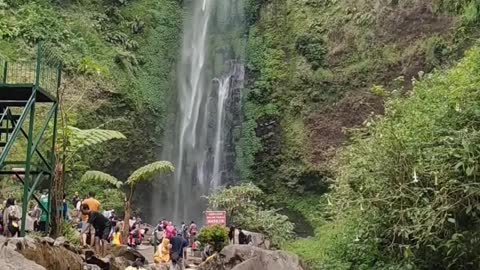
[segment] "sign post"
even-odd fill
[[[205,213],[206,217],[206,221],[205,222],[206,226],[219,225],[227,226],[226,225],[226,211],[206,211]]]

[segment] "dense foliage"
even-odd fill
[[[110,207],[122,202],[122,198],[114,191],[86,185],[77,181],[87,169],[105,170],[120,178],[126,178],[133,170],[146,163],[155,160],[160,147],[159,141],[164,133],[170,105],[174,99],[175,67],[182,16],[181,2],[176,0],[138,0],[134,1],[90,0],[75,1],[69,0],[54,1],[46,0],[33,1],[29,0],[16,1],[10,0],[0,0],[0,57],[8,59],[23,59],[33,57],[35,44],[42,40],[52,51],[65,62],[62,91],[62,101],[65,115],[62,120],[68,125],[87,130],[97,128],[112,129],[122,132],[129,140],[120,140],[85,151],[76,151],[72,157],[74,161],[74,167],[68,167],[65,175],[67,196],[78,190],[81,196],[95,190],[101,199],[109,198],[105,203]]]
[[[222,210],[227,212],[227,216],[229,220],[229,224],[239,228],[265,234],[274,246],[279,246],[292,237],[293,225],[286,216],[279,214],[275,209],[266,209],[263,205],[262,200],[265,195],[260,189],[251,183],[249,183],[220,190],[209,196],[208,199],[209,208],[217,210]]]
[[[227,210],[230,223],[242,228],[266,234],[274,243],[299,254],[315,269],[479,269],[480,193],[478,182],[480,171],[480,99],[480,49],[474,48],[465,55],[465,50],[475,44],[480,20],[480,0],[275,0],[245,0],[245,27],[230,25],[223,30],[233,44],[224,44],[212,35],[211,55],[232,50],[245,61],[247,72],[246,88],[242,96],[243,108],[242,130],[236,131],[236,170],[242,181],[254,183],[223,189],[209,197],[209,208]],[[124,204],[123,182],[117,181],[132,176],[126,185],[132,187],[160,171],[171,170],[163,164],[131,172],[142,165],[155,160],[161,146],[158,141],[168,128],[167,118],[175,116],[168,106],[175,100],[175,67],[183,11],[178,0],[64,0],[60,1],[0,0],[0,56],[7,58],[32,58],[34,44],[42,39],[64,59],[67,83],[64,88],[65,120],[71,145],[88,146],[112,139],[122,139],[85,152],[74,148],[69,153],[75,162],[66,172],[68,191],[97,191],[105,209]],[[313,237],[290,242],[293,226],[284,213],[294,217],[300,213],[302,219],[290,218],[296,222],[305,220],[316,229]],[[225,230],[218,226],[202,230],[200,238],[224,244]],[[90,172],[84,175],[90,181],[75,181],[89,168],[113,173]],[[215,71],[221,70],[221,63],[210,63]],[[462,58],[459,64],[448,71],[437,71],[447,69]],[[106,132],[98,128],[119,130]],[[245,42],[246,57],[242,49]]]
[[[380,239],[378,245],[383,252],[394,258],[405,259],[420,268],[436,268],[475,269],[480,267],[477,250],[480,248],[479,217],[480,190],[478,184],[480,153],[479,143],[480,113],[479,70],[480,50],[476,48],[471,50],[460,64],[447,73],[436,73],[415,84],[410,98],[389,101],[384,119],[370,121],[370,127],[358,133],[353,143],[342,152],[338,178],[336,206],[346,211],[358,207],[364,208],[376,223],[367,224],[365,237]]]
[[[196,240],[201,241],[202,245],[211,244],[213,247],[215,251],[221,251],[226,244],[227,246],[228,240],[229,242],[228,235],[228,230],[226,227],[219,225],[213,225],[215,226],[210,226],[202,228]]]

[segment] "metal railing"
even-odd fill
[[[62,63],[59,57],[51,50],[41,43],[37,44],[37,51],[36,58],[31,60],[14,61],[10,61],[0,58],[0,85],[9,85],[13,86],[18,85],[31,85],[36,87],[45,91],[54,97],[58,96],[57,92],[60,85],[61,77]]]

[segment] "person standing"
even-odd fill
[[[184,224],[186,223],[182,221],[182,226],[180,227],[180,231],[182,235],[183,238],[187,240],[188,240],[188,229],[187,224]]]
[[[76,222],[78,222],[79,228],[77,225],[77,228],[81,229],[82,227],[82,217],[81,210],[82,200],[79,199],[74,206],[75,207],[76,215]]]
[[[49,201],[48,195],[45,194],[41,196],[40,200],[40,204],[44,207],[40,208],[41,212],[39,224],[39,231],[43,233],[46,233],[47,218],[47,212],[42,209],[48,209],[48,199]]]
[[[66,195],[64,193],[63,197],[62,206],[62,215],[64,220],[67,221],[68,219],[68,204],[66,199]]]
[[[188,231],[190,242],[190,246],[193,246],[194,242],[195,242],[196,236],[198,232],[198,230],[197,226],[194,221],[191,221],[191,223],[189,227]]]
[[[21,214],[15,204],[15,200],[12,198],[8,198],[6,204],[5,209],[3,215],[4,222],[6,230],[4,230],[4,233],[6,237],[13,237],[18,236],[20,225],[19,221],[20,221]]]
[[[87,234],[90,233],[90,244],[94,246],[95,232],[93,227],[92,227],[90,222],[88,222],[88,215],[84,214],[83,207],[85,205],[87,205],[90,211],[95,212],[99,212],[100,210],[101,205],[99,201],[94,198],[95,196],[95,192],[89,192],[89,197],[82,202],[82,229],[81,234],[82,240],[82,244],[85,245],[87,244]]]
[[[95,211],[90,210],[89,205],[85,203],[82,206],[82,214],[88,217],[87,221],[95,230],[95,237],[99,238],[99,247],[97,247],[97,252],[103,256],[105,249],[111,229],[111,224],[109,219],[105,217],[101,212]]]
[[[76,191],[72,200],[72,203],[73,207],[77,207],[77,204],[80,200],[81,202],[79,195],[78,191],[77,193]]]
[[[230,244],[235,244],[235,230],[236,230],[234,226],[232,226],[234,225],[230,226],[228,235],[230,242]]]
[[[178,235],[170,239],[171,249],[171,258],[172,264],[170,269],[184,269],[184,256],[185,252],[184,251],[188,246],[188,241],[180,235]]]
[[[167,226],[165,230],[166,234],[166,237],[170,239],[171,238],[175,237],[177,234],[174,226],[172,225],[174,224],[170,221]]]

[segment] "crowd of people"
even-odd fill
[[[157,247],[157,250],[154,256],[154,262],[157,264],[169,264],[171,269],[182,269],[184,264],[184,259],[186,255],[186,249],[189,245],[194,250],[196,247],[196,239],[198,231],[197,226],[193,220],[188,227],[183,221],[179,230],[172,224],[174,223],[163,218],[157,225],[154,230],[154,238],[160,243]]]
[[[67,200],[63,197],[63,205],[58,207],[58,215],[76,225],[79,232],[81,244],[85,246],[89,245],[99,254],[105,254],[106,245],[127,245],[131,247],[135,247],[141,244],[149,226],[143,223],[139,216],[134,216],[129,220],[128,224],[124,224],[123,220],[118,218],[114,210],[108,210],[102,211],[100,201],[95,198],[95,193],[91,192],[81,200],[77,191],[70,202],[75,207],[69,212]],[[163,218],[153,229],[152,235],[153,245],[157,247],[153,259],[156,264],[167,265],[172,269],[183,269],[186,256],[186,251],[188,247],[195,251],[201,243],[196,242],[199,231],[196,223],[192,221],[188,224],[182,222],[178,228],[173,222]],[[0,233],[8,237],[18,236],[21,224],[22,207],[18,206],[12,197],[5,201],[3,209],[0,213]],[[28,214],[26,231],[37,231],[46,233],[48,214],[41,208],[47,208],[49,203],[47,192],[39,198],[40,205],[31,205]],[[232,226],[229,233],[230,243],[235,244],[248,244],[252,241],[250,236],[245,235],[241,229],[237,230]],[[205,243],[202,253],[203,260],[213,254],[213,248],[209,243]],[[122,233],[124,226],[128,226],[128,238],[122,239]],[[238,242],[235,241],[235,231],[238,231]],[[143,262],[136,262],[138,266]]]
[[[141,242],[148,229],[139,216],[134,216],[130,219],[128,224],[123,224],[123,221],[118,220],[113,210],[101,212],[101,203],[96,199],[94,193],[90,193],[88,197],[81,201],[78,198],[78,194],[75,195],[74,202],[76,203],[81,221],[79,226],[81,231],[82,242],[83,246],[88,244],[94,247],[100,254],[104,253],[105,247],[108,243],[115,245],[126,245],[134,247],[142,243]],[[178,229],[172,222],[162,218],[154,228],[152,233],[153,243],[156,247],[156,251],[153,259],[156,264],[160,264],[169,265],[171,269],[183,269],[186,248],[189,247],[195,250],[198,243],[196,239],[198,232],[198,228],[195,222],[192,220],[188,226],[183,221]],[[129,235],[127,239],[122,239],[122,233],[124,226],[128,226]]]
[[[19,236],[22,219],[22,206],[19,205],[14,198],[9,197],[0,208],[0,234],[1,234],[7,237],[14,237]],[[44,191],[39,200],[42,205],[31,202],[28,209],[26,218],[25,231],[30,232],[34,231],[46,234],[47,232],[47,222],[48,216],[47,212],[42,210],[42,208],[48,208],[48,196],[46,191]],[[67,211],[63,205],[62,207],[59,207],[59,215],[67,218],[67,214],[63,214]]]

